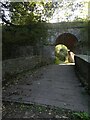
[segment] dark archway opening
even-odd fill
[[[70,33],[64,33],[60,35],[59,35],[56,40],[55,45],[55,46],[59,44],[63,44],[63,45],[67,46],[67,48],[74,52],[75,52],[75,46],[78,41],[77,37],[74,35]]]

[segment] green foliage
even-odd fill
[[[3,2],[0,2],[1,4],[2,18],[3,18],[2,20],[7,24],[9,23],[10,25],[10,22],[16,25],[24,25],[36,22],[49,22],[50,20],[50,19],[54,18],[55,13],[58,11],[58,15],[57,20],[58,22],[63,21],[71,21],[72,18],[75,21],[87,21],[89,20],[89,16],[84,17],[86,12],[87,12],[89,11],[84,11],[85,6],[86,8],[86,3],[88,4],[88,8],[90,6],[88,2],[88,0],[83,1],[79,2],[77,1],[73,2],[69,0],[70,1],[65,1],[61,0],[56,2],[51,2],[51,0],[47,2],[45,1],[47,0],[41,0],[37,1],[31,0],[27,2],[9,2],[6,0],[8,2],[1,3]],[[6,10],[6,8],[8,12],[9,10],[9,14],[10,20],[7,16],[4,11]],[[78,9],[80,14],[75,14],[77,11]],[[63,11],[63,15],[62,17],[62,13]]]
[[[74,116],[75,112],[67,109],[62,109],[58,107],[47,105],[42,105],[34,103],[28,105],[20,103],[19,104],[15,103],[6,102],[6,103],[4,102],[2,107],[4,115],[3,113],[3,117],[5,117],[7,114],[10,118],[10,116],[14,116],[15,117],[19,116],[19,113],[21,118],[22,118],[24,113],[30,113],[26,115],[30,115],[31,118],[36,118],[36,119],[40,118],[40,119],[44,118],[48,119],[46,118],[52,118],[58,120],[58,119],[63,120],[90,120],[90,117],[86,116],[89,114],[85,113],[85,116],[81,117],[81,114],[80,117],[75,117],[79,115],[75,115]],[[79,114],[79,112],[76,113]],[[83,112],[82,114],[84,114]]]
[[[52,2],[38,1],[33,2],[35,1],[30,1],[28,2],[11,2],[7,4],[9,4],[9,8],[8,6],[10,12],[13,14],[10,15],[11,21],[11,23],[13,23],[17,25],[24,25],[32,23],[43,22],[47,22],[48,20],[53,14],[57,6],[57,4]]]
[[[73,112],[73,116],[77,119],[84,120],[90,120],[90,117],[88,113],[84,112],[76,112],[74,114]]]
[[[60,64],[60,61],[58,57],[55,57],[55,62],[54,63],[56,64]]]
[[[34,46],[38,44],[40,45],[41,44],[47,43],[47,38],[46,40],[47,36],[47,29],[46,29],[44,24],[42,23],[33,23],[35,24],[31,24],[27,26],[14,26],[16,27],[12,26],[3,26],[2,29],[2,33],[3,37],[2,35],[3,42],[2,40],[3,44],[7,44],[22,45],[34,45]]]
[[[37,15],[36,17],[33,12],[35,8],[36,4],[35,2],[27,3],[29,2],[22,3],[24,2],[11,2],[10,5],[10,10],[12,10],[11,21],[11,22],[15,24],[20,25],[31,24],[29,23],[37,21],[38,17],[37,19]]]
[[[55,49],[55,57],[56,55],[55,62],[57,64],[59,64],[66,61],[67,60],[68,50],[68,48],[64,45],[60,44],[56,46]]]

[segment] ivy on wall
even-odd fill
[[[9,44],[24,45],[36,45],[41,43],[43,44],[47,42],[46,37],[47,39],[47,29],[46,29],[44,24],[35,23],[37,24],[33,24],[25,26],[3,26],[2,29],[2,40],[3,44],[7,44],[11,43]]]

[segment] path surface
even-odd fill
[[[42,104],[51,105],[63,108],[65,108],[78,111],[84,111],[88,112],[88,101],[90,98],[85,92],[83,87],[81,87],[80,83],[77,77],[76,76],[74,69],[74,65],[52,65],[48,66],[39,70],[40,71],[36,72],[36,76],[33,77],[30,75],[29,74],[25,76],[21,79],[15,84],[10,86],[4,90],[3,91],[3,100],[6,101],[20,102],[24,103],[28,103],[29,104],[34,102],[37,103]]]

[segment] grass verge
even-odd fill
[[[54,119],[58,118],[62,120],[90,120],[90,117],[88,113],[82,112],[71,111],[71,110],[61,108],[48,105],[42,105],[34,103],[32,104],[28,104],[30,105],[26,104],[15,103],[7,102],[3,102],[2,116],[3,120],[5,118],[17,118],[17,119],[18,120],[18,118],[35,118],[35,119],[38,118],[54,118]]]

